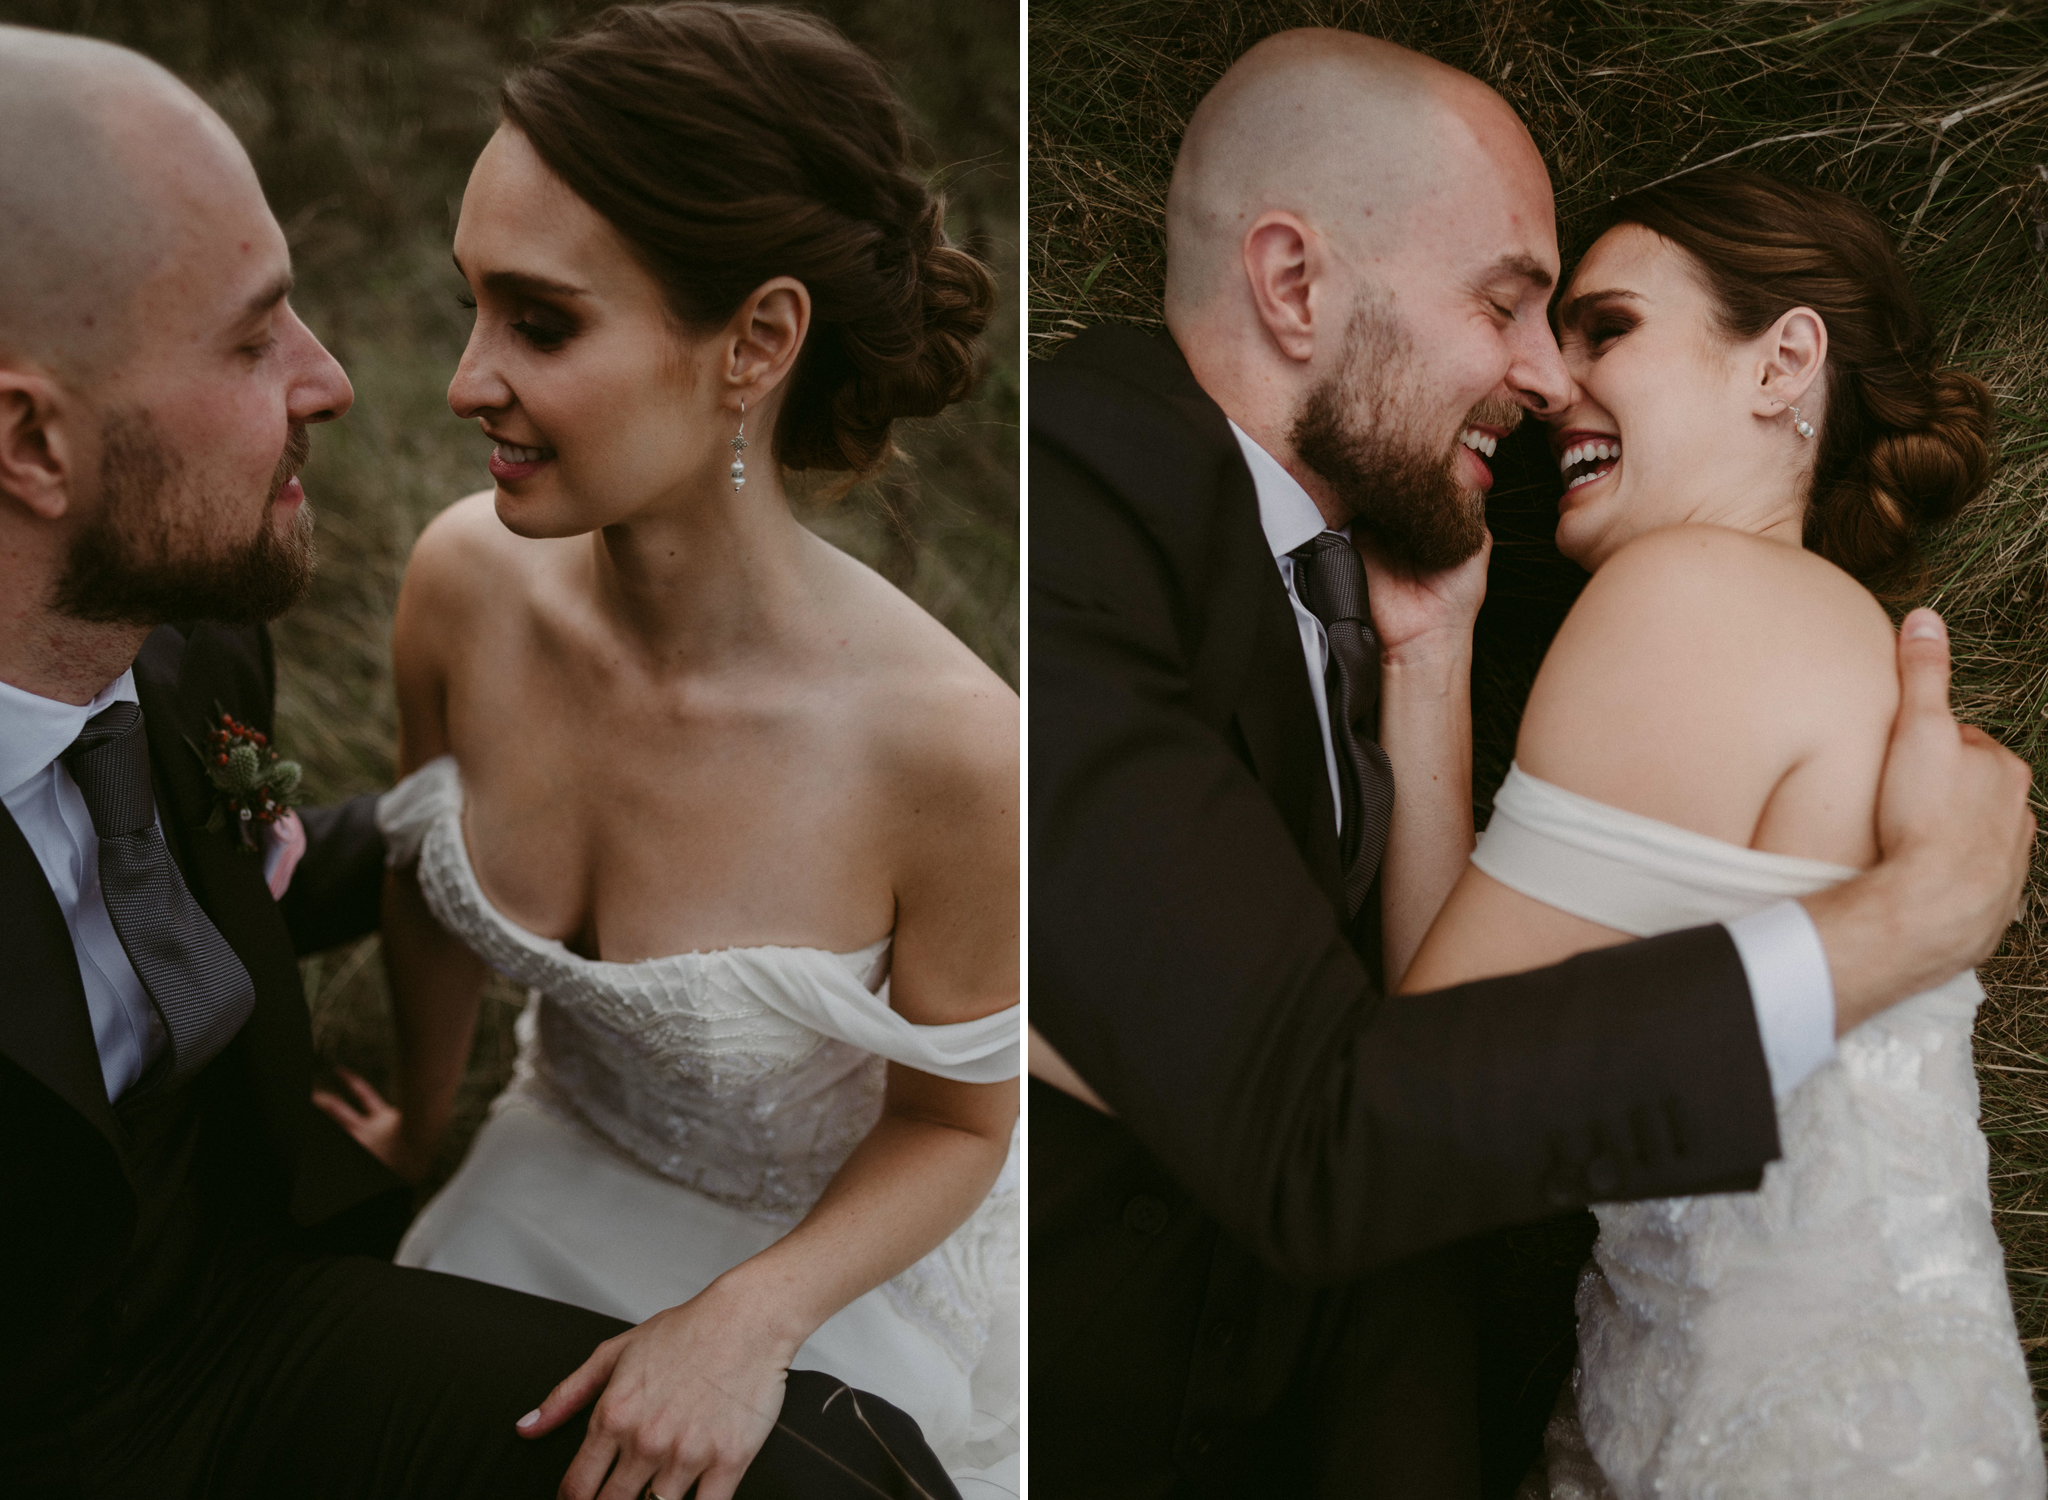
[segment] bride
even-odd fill
[[[1972,376],[1935,368],[1928,331],[1880,225],[1840,196],[1723,169],[1624,196],[1559,301],[1560,342],[1578,392],[1550,433],[1565,478],[1557,546],[1594,574],[1542,666],[1489,828],[1402,983],[1409,992],[1526,968],[1639,935],[1717,921],[1835,884],[1876,861],[1875,795],[1898,693],[1891,626],[1870,589],[1912,580],[1912,527],[1953,514],[1987,477],[1990,397]],[[1598,1207],[1600,1239],[1579,1291],[1579,1363],[1548,1437],[1550,1497],[2041,1497],[2043,1456],[1991,1216],[1969,1043],[1978,982],[1967,972],[1841,1037],[1832,1059],[1780,1101],[1781,1154],[1756,1192]]]
[[[393,625],[404,779],[379,809],[392,854],[383,925],[399,1040],[393,1104],[351,1079],[357,1099],[323,1105],[403,1176],[420,1178],[448,1121],[488,966],[531,988],[517,1072],[459,1171],[408,1232],[399,1260],[538,1292],[633,1321],[520,1425],[538,1435],[602,1394],[564,1493],[603,1494],[728,1497],[775,1419],[786,1368],[825,1368],[911,1414],[950,1470],[1016,1488],[1018,703],[1004,682],[892,586],[797,523],[782,490],[786,467],[865,472],[887,460],[892,418],[933,413],[969,393],[994,292],[982,266],[943,240],[940,205],[912,166],[902,116],[877,65],[821,21],[779,8],[690,3],[607,11],[507,81],[500,126],[471,175],[453,247],[476,312],[449,404],[492,437],[495,489],[452,505],[418,541]]]

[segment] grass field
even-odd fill
[[[1922,598],[1944,610],[1955,636],[1959,710],[2048,772],[2048,297],[2048,7],[1969,0],[1693,0],[1643,5],[1581,0],[1454,0],[1437,4],[1046,0],[1030,9],[1030,337],[1036,354],[1098,320],[1159,326],[1164,192],[1187,115],[1228,63],[1260,37],[1291,26],[1330,24],[1388,37],[1476,74],[1520,110],[1552,168],[1567,266],[1583,248],[1590,212],[1618,192],[1716,161],[1737,163],[1852,193],[1892,226],[1952,359],[1984,377],[1997,395],[2005,461],[1988,495],[1931,543],[1933,570]],[[2038,867],[2028,916],[1982,973],[1990,994],[1975,1039],[1997,1217],[2039,1404],[2048,1393],[2048,949]],[[1496,545],[1475,690],[1481,816],[1507,763],[1515,719],[1537,660],[1581,581],[1550,544],[1559,481],[1532,427],[1502,447],[1501,483],[1489,507]],[[1538,1280],[1572,1268],[1586,1240],[1568,1224],[1529,1232],[1500,1275]]]
[[[494,87],[536,40],[598,4],[495,0],[0,0],[0,20],[84,33],[136,47],[177,72],[219,110],[247,146],[294,251],[297,311],[349,370],[358,400],[345,422],[318,430],[304,482],[318,518],[321,570],[310,600],[279,624],[279,742],[306,764],[308,793],[315,802],[389,785],[395,730],[388,669],[388,621],[411,543],[431,516],[457,497],[489,485],[486,439],[449,413],[444,393],[469,329],[448,249],[468,169],[495,125]],[[898,427],[902,461],[836,503],[815,496],[806,519],[910,592],[1014,684],[1017,678],[1018,293],[1016,11],[1012,0],[829,0],[811,5],[882,59],[897,82],[949,197],[949,231],[996,267],[1002,311],[988,336],[992,367],[978,398],[931,420]],[[305,964],[317,1040],[325,1054],[383,1081],[389,1021],[374,939]],[[436,1175],[450,1171],[511,1065],[510,1025],[521,997],[499,984],[486,1005],[457,1120]]]

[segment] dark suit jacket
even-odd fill
[[[1033,1021],[1117,1113],[1112,1121],[1035,1085],[1032,1116],[1033,1470],[1052,1494],[1079,1493],[1126,1448],[1155,1455],[1117,1481],[1125,1493],[1160,1492],[1214,1470],[1213,1454],[1262,1418],[1258,1403],[1284,1400],[1284,1373],[1246,1385],[1243,1364],[1220,1356],[1236,1329],[1288,1321],[1259,1307],[1274,1285],[1344,1284],[1476,1233],[1592,1202],[1753,1186],[1777,1151],[1775,1112],[1747,985],[1725,929],[1709,927],[1585,955],[1546,970],[1424,996],[1384,997],[1342,922],[1336,835],[1318,728],[1293,617],[1260,526],[1253,482],[1223,418],[1170,342],[1111,326],[1084,333],[1033,373],[1031,409],[1031,998]],[[1162,1389],[1098,1429],[1063,1403],[1074,1391]],[[1263,1269],[1268,1281],[1221,1269],[1218,1246]],[[1318,1318],[1305,1315],[1290,1339],[1310,1341]],[[1259,1359],[1287,1363],[1269,1337]]]
[[[205,833],[214,794],[191,747],[223,710],[268,733],[272,726],[274,675],[267,631],[202,625],[153,631],[135,662],[135,680],[147,731],[161,826],[187,886],[247,968],[254,982],[255,1008],[235,1040],[193,1081],[220,1119],[216,1137],[231,1141],[225,1166],[253,1218],[311,1227],[373,1204],[400,1184],[310,1102],[312,1044],[297,955],[370,932],[377,924],[383,846],[367,796],[333,808],[303,810],[309,845],[282,903],[270,898],[259,859],[228,833]],[[90,1342],[135,1233],[136,1200],[122,1130],[107,1099],[77,960],[62,913],[28,842],[0,808],[0,1142],[0,1345],[0,1380],[39,1366],[43,1383],[55,1381]]]

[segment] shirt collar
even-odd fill
[[[1245,433],[1233,420],[1228,423],[1253,477],[1262,527],[1274,558],[1281,559],[1329,528],[1314,500],[1282,464]],[[1341,534],[1349,535],[1349,527],[1341,528]]]
[[[125,671],[85,705],[74,705],[35,695],[0,680],[0,796],[7,795],[44,770],[74,742],[90,718],[116,702],[138,702],[132,668]]]

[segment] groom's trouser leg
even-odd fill
[[[127,1500],[139,1495],[217,1500],[440,1500],[552,1498],[583,1436],[585,1413],[544,1439],[523,1440],[512,1425],[604,1340],[628,1326],[590,1312],[493,1286],[360,1257],[272,1257],[209,1285],[202,1314],[174,1346],[138,1363],[124,1384],[70,1423],[62,1444],[48,1445],[39,1467],[50,1485],[27,1493]],[[858,1414],[846,1398],[824,1406],[838,1382],[808,1374],[792,1376],[783,1422],[757,1459],[739,1493],[745,1497],[913,1495],[903,1463],[934,1497],[952,1492],[910,1419],[864,1392]]]
[[[1299,1491],[1326,1500],[1476,1500],[1480,1493],[1480,1437],[1477,1418],[1477,1362],[1465,1252],[1458,1248],[1413,1257],[1321,1298],[1303,1395],[1309,1425],[1308,1447],[1316,1456],[1312,1482]]]

